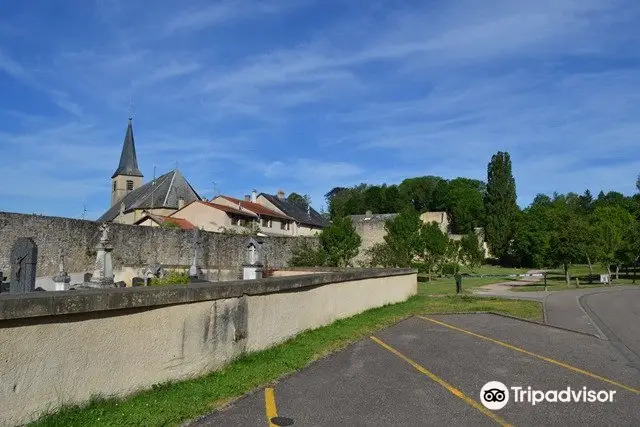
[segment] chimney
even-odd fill
[[[278,190],[277,195],[278,199],[283,200],[285,197],[285,192],[282,190]]]
[[[254,188],[254,191],[253,189],[251,195],[251,199],[250,201],[254,203],[256,203],[257,199],[257,192]]]
[[[251,201],[251,196],[249,195],[245,195],[244,198],[245,201]]]
[[[178,209],[181,209],[185,207],[185,199],[181,197],[181,198],[178,199]]]

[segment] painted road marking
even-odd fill
[[[455,396],[461,399],[469,405],[477,409],[482,413],[493,420],[500,425],[506,427],[511,425],[491,411],[487,409],[482,405],[469,397],[459,390],[422,366],[374,336],[369,337],[375,342],[384,348],[405,361],[411,365],[417,370],[425,375],[435,382],[439,384]]]
[[[466,334],[492,342],[502,346],[556,365],[572,371],[613,385],[636,394],[640,394],[640,390],[634,388],[609,379],[579,368],[572,366],[560,361],[544,356],[532,352],[493,338],[478,334],[471,331],[430,318],[421,316],[416,316],[422,319]]]
[[[272,419],[277,417],[277,409],[275,399],[275,394],[273,388],[265,388],[265,403],[266,415],[269,427],[277,427],[277,425],[272,422]]]

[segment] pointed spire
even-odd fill
[[[132,124],[132,119],[130,116],[124,142],[119,165],[112,177],[113,178],[119,175],[134,176],[142,177],[143,176],[138,167],[137,159],[134,140]]]

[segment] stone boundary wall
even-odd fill
[[[8,277],[10,268],[10,253],[14,240],[19,237],[33,237],[38,247],[37,277],[54,276],[58,270],[60,247],[65,251],[65,267],[68,272],[93,272],[95,257],[95,248],[100,236],[98,222],[55,217],[0,212],[0,270]],[[114,270],[120,270],[126,267],[145,267],[156,261],[164,265],[181,266],[190,266],[193,257],[192,240],[192,232],[169,228],[111,224],[109,236],[114,249],[112,253]],[[247,236],[213,233],[200,231],[201,255],[200,266],[204,269],[218,269],[237,270],[244,261],[244,252]],[[318,242],[316,237],[265,237],[263,246],[266,264],[271,267],[283,267],[288,264],[294,247],[300,239],[308,239],[313,242]]]
[[[220,368],[243,353],[262,350],[284,341],[305,330],[316,328],[372,308],[403,301],[417,293],[416,271],[409,269],[354,269],[257,280],[220,283],[198,283],[160,288],[144,287],[46,293],[0,294],[0,425],[22,424],[33,420],[64,405],[85,403],[93,396],[125,396],[160,383],[196,377]]]

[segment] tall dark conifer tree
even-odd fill
[[[516,191],[515,182],[512,172],[512,166],[509,152],[497,152],[492,158],[488,166],[487,192],[485,199],[485,209],[486,217],[485,232],[486,240],[492,256],[504,262],[509,254],[509,246],[515,230],[518,208],[516,201]]]

